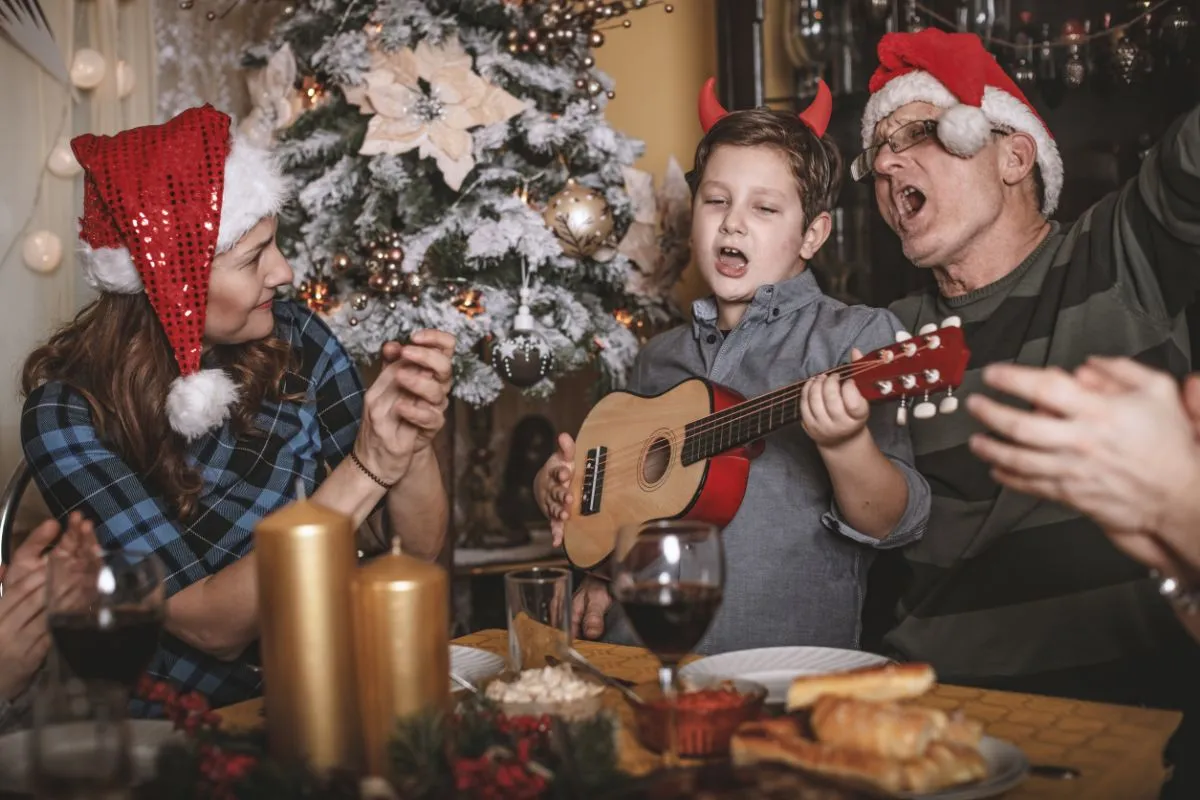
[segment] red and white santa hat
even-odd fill
[[[170,427],[191,441],[227,420],[239,388],[222,369],[200,369],[210,273],[214,256],[228,250],[262,219],[278,212],[286,199],[287,183],[271,154],[233,136],[229,117],[207,105],[185,111],[166,123],[128,130],[112,136],[82,135],[72,140],[72,148],[85,173],[84,208],[80,223],[81,258],[87,282],[100,291],[131,294],[145,291],[171,346],[180,371],[165,401]]]
[[[975,154],[987,143],[991,130],[996,127],[1029,134],[1037,144],[1037,159],[1044,187],[1042,213],[1047,217],[1056,209],[1063,183],[1063,163],[1053,136],[1022,92],[985,48],[977,35],[966,33],[950,34],[932,27],[916,33],[886,33],[877,47],[880,64],[869,81],[870,96],[862,120],[862,139],[864,149],[873,142],[877,123],[905,104],[922,100],[945,110],[938,120],[937,136],[948,151],[964,158]]]

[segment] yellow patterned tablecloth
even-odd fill
[[[1162,761],[1164,747],[1182,719],[1181,713],[945,685],[939,685],[920,702],[947,710],[959,709],[984,723],[988,734],[1013,742],[1023,750],[1032,763],[1071,766],[1081,771],[1081,778],[1069,781],[1031,777],[1021,786],[1003,795],[1006,799],[1083,798],[1090,800],[1134,800],[1156,798],[1166,777]],[[633,647],[581,641],[575,647],[601,670],[612,676],[637,682],[654,681],[659,663],[647,650]],[[623,767],[634,774],[646,773],[656,765],[657,757],[640,747],[631,733],[632,714],[617,692],[609,690],[605,703],[625,722],[620,735]],[[219,710],[225,725],[231,728],[257,727],[262,724],[261,700],[253,700]],[[507,632],[489,629],[454,640],[457,645],[476,647],[502,655],[507,654]]]

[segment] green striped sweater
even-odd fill
[[[1096,525],[1069,509],[1001,488],[990,478],[988,467],[968,451],[967,438],[981,428],[965,411],[912,425],[916,464],[932,486],[933,507],[925,538],[904,550],[906,581],[897,622],[884,644],[906,658],[931,661],[946,680],[1040,690],[1038,684],[1021,686],[1021,676],[1054,675],[1068,678],[1041,690],[1083,696],[1087,691],[1068,691],[1087,671],[1121,663],[1147,664],[1169,649],[1174,659],[1182,651],[1177,622],[1146,576],[1148,570],[1116,551]],[[947,299],[931,291],[899,300],[891,308],[910,331],[952,315],[960,315],[972,355],[963,393],[982,392],[980,367],[996,361],[1075,368],[1091,354],[1127,355],[1180,376],[1190,368],[1190,351],[1184,312],[1200,284],[1200,112],[1198,108],[1175,122],[1127,186],[1100,201],[1072,226],[1057,225],[1033,254],[1002,280],[965,296]],[[1135,703],[1137,696],[1104,698]]]

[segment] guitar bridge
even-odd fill
[[[602,446],[588,450],[584,466],[584,471],[580,512],[584,516],[592,515],[599,512],[602,497],[607,455],[607,448]]]

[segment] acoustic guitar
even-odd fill
[[[660,395],[648,397],[618,390],[606,396],[589,412],[576,439],[576,458],[570,492],[574,503],[564,527],[564,544],[568,558],[576,567],[592,568],[611,553],[620,527],[658,519],[689,519],[707,521],[723,527],[733,519],[744,496],[751,460],[762,451],[764,436],[799,421],[801,390],[810,377],[748,400],[731,390],[701,378],[686,380]],[[929,419],[939,412],[952,413],[959,403],[952,391],[960,386],[969,357],[958,317],[950,317],[939,326],[927,324],[915,337],[903,331],[897,333],[897,342],[823,373],[854,382],[869,402],[898,401],[897,424],[906,425],[911,404],[913,418]],[[935,405],[931,394],[944,390],[946,395]]]

